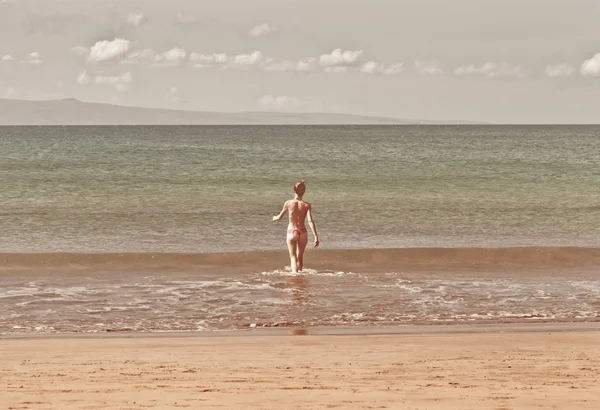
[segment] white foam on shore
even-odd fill
[[[355,273],[349,272],[338,271],[330,270],[318,270],[314,269],[306,268],[299,272],[292,272],[290,266],[285,266],[284,269],[277,269],[269,271],[265,271],[261,272],[261,275],[266,276],[331,276],[329,277],[342,276],[355,275]]]

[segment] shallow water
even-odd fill
[[[600,321],[600,274],[570,274],[568,278],[542,275],[521,276],[476,274],[396,273],[373,274],[309,269],[303,274],[295,274],[283,269],[224,277],[220,275],[198,275],[193,272],[130,272],[126,275],[114,272],[99,272],[31,279],[2,278],[0,292],[0,334],[127,331],[195,331],[244,329],[252,325],[273,327],[388,326],[403,324],[505,323],[539,321]]]

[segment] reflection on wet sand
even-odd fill
[[[292,287],[292,303],[290,315],[288,319],[289,322],[302,324],[303,321],[301,313],[304,308],[304,306],[310,302],[310,295],[307,290],[308,286],[308,278],[303,274],[289,277]],[[291,335],[308,335],[308,330],[303,327],[293,327],[291,331]]]

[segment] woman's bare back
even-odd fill
[[[289,214],[289,222],[288,229],[301,229],[306,231],[305,222],[306,216],[310,208],[310,204],[302,200],[293,199],[287,202],[287,206]]]

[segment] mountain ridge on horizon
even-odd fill
[[[164,125],[330,125],[368,125],[387,124],[391,125],[460,124],[487,124],[483,122],[455,120],[438,121],[422,120],[409,120],[390,117],[334,113],[253,111],[229,112],[195,111],[120,105],[97,102],[87,102],[74,98],[63,98],[61,99],[38,100],[0,99],[0,125]]]

